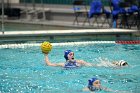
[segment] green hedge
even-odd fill
[[[68,5],[72,5],[73,0],[42,0],[44,2],[42,3],[49,4],[59,4]],[[41,0],[24,0],[20,0],[20,3],[24,3],[24,2],[28,3],[32,3],[34,1],[36,3],[41,3]],[[90,5],[90,2],[92,2],[92,0],[85,0],[87,5]],[[104,5],[108,5],[108,4],[107,0],[102,0],[102,1]]]

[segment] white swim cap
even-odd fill
[[[120,66],[124,66],[128,65],[126,61],[122,60],[120,60],[117,64]]]

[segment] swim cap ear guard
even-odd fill
[[[68,59],[68,54],[73,51],[69,50],[66,50],[65,52],[64,50],[64,57],[67,61]]]

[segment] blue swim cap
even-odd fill
[[[67,61],[68,59],[68,54],[73,51],[69,50],[65,50],[64,53],[64,57]]]
[[[92,86],[93,82],[99,79],[95,78],[91,78],[93,79],[88,80],[88,86]]]

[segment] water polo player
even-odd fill
[[[109,92],[115,92],[113,90],[102,86],[101,83],[101,81],[97,78],[95,77],[88,80],[88,86],[83,89],[83,91],[93,91],[91,92],[99,91],[103,90]]]
[[[98,78],[94,77],[88,80],[88,84],[87,87],[84,88],[83,91],[88,91],[92,92],[103,91],[114,93],[130,93],[132,92],[121,90],[113,90],[109,88],[102,86],[101,82]]]
[[[124,66],[128,66],[128,63],[126,61],[122,60],[118,61],[111,62],[114,64],[114,65],[122,67]]]
[[[51,49],[50,47],[47,47],[52,45],[48,42],[43,42],[41,45],[42,54],[43,52],[45,55],[45,61],[48,66],[60,66],[66,68],[72,68],[84,66],[93,66],[93,64],[86,62],[82,60],[75,60],[74,57],[74,52],[72,50],[68,50],[64,51],[64,57],[66,60],[66,62],[64,63],[51,63],[49,60],[48,55]]]
[[[89,80],[88,79],[88,84],[87,88],[91,91],[99,91],[103,88],[101,88],[101,84],[100,80],[97,79],[97,78],[93,78]]]
[[[96,61],[100,63],[96,64],[96,66],[102,67],[100,66],[107,67],[115,67],[116,68],[125,67],[129,66],[127,62],[124,60],[119,60],[111,61],[107,59],[99,58],[95,60],[98,60]]]

